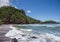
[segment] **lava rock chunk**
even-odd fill
[[[18,42],[19,41],[15,38],[14,38],[10,41],[14,42]]]
[[[36,39],[38,37],[33,36],[30,38]]]

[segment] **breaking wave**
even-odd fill
[[[24,25],[22,26],[22,25],[19,25],[17,26],[19,28],[20,31],[20,33],[18,33],[18,35],[16,33],[15,38],[17,38],[18,41],[20,42],[60,42],[60,25],[48,25],[46,26],[46,25],[43,25],[43,26],[42,25],[37,25],[37,26],[36,25],[35,26],[33,25],[32,27],[31,25],[29,26],[29,25],[27,26],[27,25]],[[48,27],[47,27],[48,26]],[[17,32],[17,31],[16,31]],[[10,34],[10,33],[9,33]],[[12,33],[13,34],[13,33]],[[8,36],[8,35],[7,36]]]

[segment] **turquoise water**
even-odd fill
[[[27,25],[17,25],[16,27],[19,29],[29,29],[30,30],[31,28],[32,31],[30,35],[34,35],[32,34],[39,35],[36,37],[40,38],[35,41],[35,40],[32,41],[31,39],[31,42],[60,42],[60,24],[29,24]],[[27,34],[30,32],[26,31],[29,32]],[[26,42],[27,42],[27,41],[26,40]]]
[[[34,24],[36,25],[33,24],[31,25],[22,25],[24,26],[18,25],[17,27],[21,29],[31,29],[37,32],[41,32],[50,33],[60,33],[60,24],[41,24],[43,25],[39,24]]]

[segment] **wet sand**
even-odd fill
[[[5,37],[5,34],[10,30],[12,29],[8,27],[10,26],[8,25],[0,25],[0,42],[10,42],[11,39],[7,37]]]

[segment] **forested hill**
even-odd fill
[[[39,20],[37,20],[26,15],[25,11],[22,9],[20,10],[10,6],[3,6],[5,7],[1,7],[0,10],[0,24],[32,24],[45,23],[49,23],[47,22],[42,22]],[[55,22],[53,21],[53,23],[57,23]],[[50,21],[49,22],[50,24]],[[52,21],[51,20],[51,22],[52,22]]]
[[[3,24],[1,23],[6,24],[29,24],[32,23],[30,24],[36,23],[40,23],[40,21],[38,20],[36,20],[26,15],[24,10],[22,9],[20,10],[10,6],[3,6],[5,7],[1,7],[0,10],[0,24]]]

